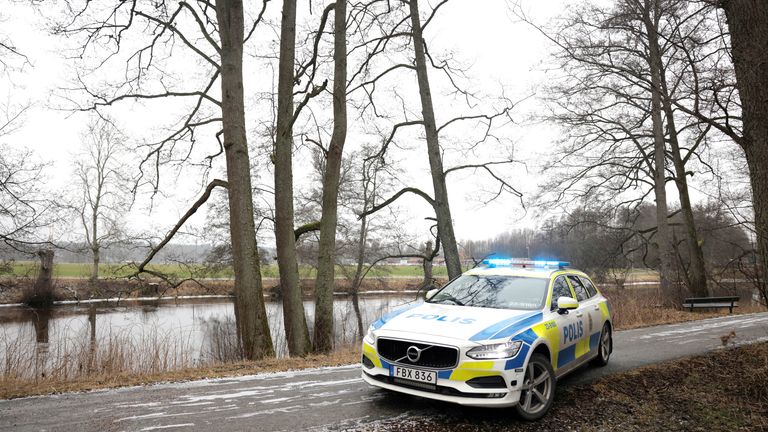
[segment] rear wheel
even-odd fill
[[[600,340],[598,348],[598,354],[592,362],[593,365],[600,367],[607,365],[612,351],[612,336],[610,327],[607,322],[603,327],[600,337]]]
[[[528,363],[525,373],[520,399],[515,408],[518,416],[525,420],[536,420],[544,416],[552,405],[554,398],[556,382],[554,373],[549,359],[540,354],[533,354]]]

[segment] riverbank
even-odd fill
[[[420,432],[445,431],[551,431],[555,430],[640,432],[649,431],[685,432],[692,431],[766,431],[768,425],[768,342],[735,348],[725,349],[703,355],[660,364],[602,378],[589,385],[559,387],[552,409],[547,416],[536,422],[511,421],[508,413],[489,414],[487,410],[461,408],[448,411],[442,416],[423,417],[377,422],[375,430],[395,432],[416,431]]]
[[[0,339],[1,348],[5,348],[4,368],[0,380],[0,399],[68,392],[213,378],[227,377],[319,367],[338,366],[358,362],[361,355],[358,344],[354,343],[341,346],[337,351],[327,355],[313,355],[303,358],[269,358],[254,362],[234,361],[211,361],[200,364],[187,356],[177,357],[178,351],[190,352],[190,347],[184,348],[184,343],[150,331],[152,338],[137,344],[135,337],[128,334],[113,333],[105,340],[99,339],[92,345],[86,338],[80,343],[71,343],[63,348],[51,349],[44,344],[46,352],[32,352],[32,357],[22,355],[24,346],[10,339]],[[621,330],[725,316],[728,312],[692,313],[671,310],[661,311],[649,307],[643,315],[632,309],[631,317],[636,320],[642,317],[642,321],[621,320],[622,315],[629,315],[619,306],[614,308],[616,330]],[[214,338],[216,352],[226,352],[235,341],[225,335],[231,333],[227,330],[226,334]],[[51,363],[47,368],[37,357],[46,355]],[[29,370],[39,370],[39,373],[29,374]]]
[[[213,298],[232,297],[234,290],[234,279],[198,279],[185,281],[178,286],[171,288],[156,281],[142,281],[119,279],[102,279],[93,285],[87,278],[56,278],[54,282],[54,296],[57,304],[74,304],[104,301],[110,302],[131,301],[176,300],[195,298]],[[387,276],[385,277],[370,277],[363,280],[359,289],[361,295],[406,294],[414,294],[422,287],[423,277],[399,276]],[[25,290],[29,290],[34,284],[34,278],[16,277],[12,278],[4,277],[0,284],[0,305],[18,305],[23,301]],[[279,278],[262,278],[264,298],[279,298]],[[348,279],[336,278],[335,296],[348,295],[351,283]],[[303,278],[300,282],[303,293],[307,299],[313,296],[315,279]],[[436,282],[442,285],[447,280],[438,278]]]
[[[166,382],[176,382],[229,377],[314,368],[347,365],[358,362],[360,358],[360,348],[356,345],[341,347],[332,353],[324,355],[312,355],[302,358],[267,358],[263,360],[213,364],[196,368],[187,368],[159,373],[124,373],[118,374],[104,373],[76,378],[72,380],[41,377],[34,379],[7,379],[0,377],[0,399],[9,399],[23,397],[102,389],[154,384]]]

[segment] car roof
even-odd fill
[[[478,267],[471,269],[463,274],[469,275],[484,276],[514,276],[521,277],[542,278],[547,279],[558,274],[574,274],[582,276],[587,276],[581,271],[576,269],[568,268],[537,267],[507,266],[499,266],[497,267]]]

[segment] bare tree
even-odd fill
[[[31,253],[42,245],[49,244],[41,230],[50,225],[52,218],[51,210],[53,206],[42,190],[44,182],[43,172],[45,165],[36,161],[33,153],[29,150],[15,150],[4,144],[0,144],[0,241],[10,248],[20,252]]]
[[[699,128],[695,119],[677,107],[677,102],[688,96],[685,88],[687,60],[674,42],[681,38],[695,38],[703,25],[699,8],[687,8],[687,3],[674,0],[621,1],[608,6],[587,3],[568,14],[554,31],[539,29],[558,46],[557,58],[571,75],[564,75],[564,84],[550,87],[554,92],[550,103],[557,108],[551,118],[570,128],[566,132],[574,144],[566,154],[556,157],[561,166],[571,165],[570,174],[553,181],[562,190],[572,190],[582,197],[599,193],[610,194],[621,205],[639,205],[652,189],[657,202],[657,218],[653,236],[659,247],[661,283],[670,301],[679,296],[679,291],[671,287],[672,248],[665,185],[670,178],[674,180],[680,199],[681,211],[686,228],[683,232],[690,264],[684,271],[686,285],[694,294],[707,295],[708,286],[701,244],[694,217],[686,178],[694,173],[689,167],[695,160],[707,170],[713,170],[701,157],[701,148],[708,136],[709,128]],[[589,156],[593,159],[576,162],[572,155]],[[686,148],[681,143],[686,136],[690,144]],[[667,169],[667,158],[672,160],[671,168]],[[523,14],[518,15],[530,22]]]
[[[415,67],[418,80],[423,119],[423,124],[426,135],[427,148],[434,192],[433,205],[438,223],[438,231],[443,244],[443,251],[450,280],[457,277],[462,273],[461,263],[453,227],[441,151],[433,106],[432,97],[427,70],[427,62],[424,48],[425,44],[422,33],[423,28],[419,14],[418,0],[409,0],[412,38],[415,57]]]
[[[245,17],[242,0],[220,0],[214,5],[204,0],[175,4],[134,0],[113,5],[96,5],[90,2],[68,4],[68,17],[53,29],[55,33],[81,39],[80,58],[97,55],[96,69],[105,68],[113,62],[126,61],[124,81],[104,88],[89,83],[84,76],[78,75],[72,94],[86,95],[87,101],[76,105],[77,110],[98,111],[124,101],[145,101],[163,99],[184,99],[191,102],[190,110],[170,133],[157,142],[146,144],[147,152],[140,165],[140,181],[149,182],[156,193],[159,188],[161,167],[166,163],[188,164],[197,142],[195,132],[208,126],[221,125],[208,142],[215,145],[215,149],[206,159],[208,167],[213,159],[224,153],[228,181],[213,180],[206,186],[205,191],[180,220],[152,250],[145,260],[136,266],[135,275],[154,273],[147,266],[157,252],[169,242],[187,220],[206,202],[215,187],[226,187],[229,198],[229,220],[235,278],[235,306],[238,334],[245,358],[256,359],[274,354],[264,306],[253,210],[250,161],[245,131],[243,81],[243,46],[262,18],[267,2],[263,2],[246,34]],[[166,69],[162,62],[178,55],[177,44],[183,48],[182,53],[196,57],[204,80],[200,87],[189,89],[177,88],[163,79]],[[215,86],[218,81],[221,98],[216,98]],[[120,48],[124,48],[127,56],[119,56]],[[124,38],[138,38],[124,44]],[[127,45],[137,48],[129,53]]]
[[[326,159],[323,181],[322,214],[320,221],[320,233],[317,276],[315,287],[315,306],[314,349],[318,352],[328,352],[332,350],[334,337],[333,306],[333,292],[335,284],[335,259],[339,186],[341,174],[343,151],[346,140],[347,128],[347,52],[346,33],[347,7],[346,0],[336,0],[334,10],[334,55],[333,108],[333,131]]]
[[[768,276],[768,169],[768,102],[768,39],[768,9],[762,0],[722,0],[717,4],[725,10],[731,42],[731,50],[736,76],[743,121],[743,135],[740,137],[730,134],[745,152],[750,175],[757,241],[757,249],[761,264],[763,277],[762,288],[764,293],[768,292],[766,280]],[[727,132],[731,129],[729,123],[714,122],[715,126]]]
[[[125,138],[110,119],[95,116],[89,123],[86,131],[82,136],[82,151],[75,158],[75,181],[80,195],[73,205],[80,220],[84,231],[85,243],[92,255],[92,265],[90,278],[93,284],[99,279],[99,268],[102,249],[110,247],[114,243],[121,240],[122,229],[121,220],[130,206],[130,180],[124,172],[125,152]]]

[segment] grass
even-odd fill
[[[729,315],[728,309],[721,309],[691,312],[684,310],[679,310],[668,307],[661,307],[662,300],[657,288],[636,288],[630,289],[602,288],[601,292],[609,299],[612,309],[612,318],[616,329],[620,330],[698,320],[720,316]],[[734,310],[735,314],[759,312],[765,312],[765,307],[750,303],[751,293],[748,288],[733,294],[739,295],[742,300],[739,307]]]
[[[183,264],[169,263],[167,264],[154,264],[147,267],[152,270],[174,275],[180,278],[194,277],[217,278],[234,278],[233,270],[229,267],[218,269],[212,269],[200,264]],[[419,278],[423,277],[423,267],[416,265],[377,265],[369,272],[368,277],[408,277]],[[54,268],[54,277],[61,278],[89,278],[91,270],[91,265],[87,263],[55,263]],[[645,269],[632,269],[625,275],[624,270],[609,270],[608,275],[608,281],[626,277],[626,282],[637,282],[658,281],[658,274],[655,270]],[[37,274],[39,263],[31,261],[15,261],[10,266],[10,270],[1,276],[29,277]],[[105,278],[126,276],[134,270],[124,264],[100,264],[100,276]],[[261,265],[262,278],[275,278],[279,276],[277,265]],[[304,265],[299,267],[299,273],[302,278],[314,278],[316,274],[314,267]],[[432,273],[438,277],[447,277],[447,270],[446,266],[435,266]],[[341,270],[337,271],[337,276],[354,273],[355,266],[340,266]]]
[[[344,346],[329,355],[312,355],[302,358],[269,358],[258,361],[244,361],[228,363],[216,363],[199,367],[189,367],[173,370],[137,373],[127,371],[112,372],[107,368],[96,373],[70,378],[54,375],[35,379],[12,377],[0,377],[0,399],[8,399],[38,395],[55,394],[70,392],[153,384],[164,382],[173,382],[237,376],[313,368],[346,365],[357,362],[360,357],[359,347]]]
[[[167,274],[172,274],[180,278],[186,278],[191,276],[211,278],[234,278],[233,270],[229,267],[213,270],[201,265],[161,264],[149,265],[149,269]],[[423,276],[423,270],[421,266],[403,266],[381,265],[373,268],[369,273],[370,277],[410,277],[419,278]],[[61,278],[89,278],[91,270],[91,265],[86,263],[55,263],[54,268],[54,277]],[[36,275],[38,263],[30,261],[17,261],[10,266],[10,270],[4,276],[27,277]],[[129,275],[133,269],[122,264],[100,264],[100,277],[119,277]],[[277,278],[279,274],[276,265],[262,265],[261,270],[263,278]],[[302,278],[314,278],[316,274],[315,268],[308,266],[300,266],[299,273]],[[447,268],[439,266],[435,266],[433,271],[435,276],[447,276]],[[354,266],[343,266],[346,273],[353,274]],[[342,276],[344,272],[339,271],[337,275]]]
[[[557,430],[596,431],[663,431],[667,432],[688,431],[764,431],[768,429],[768,342],[736,348],[725,349],[699,356],[663,363],[605,377],[589,385],[559,387],[553,407],[549,414],[538,422],[528,423],[514,418],[509,410],[489,410],[466,408],[455,406],[440,411],[441,415],[400,417],[375,423],[369,430],[402,432],[407,431],[431,432],[436,431],[553,431]]]

